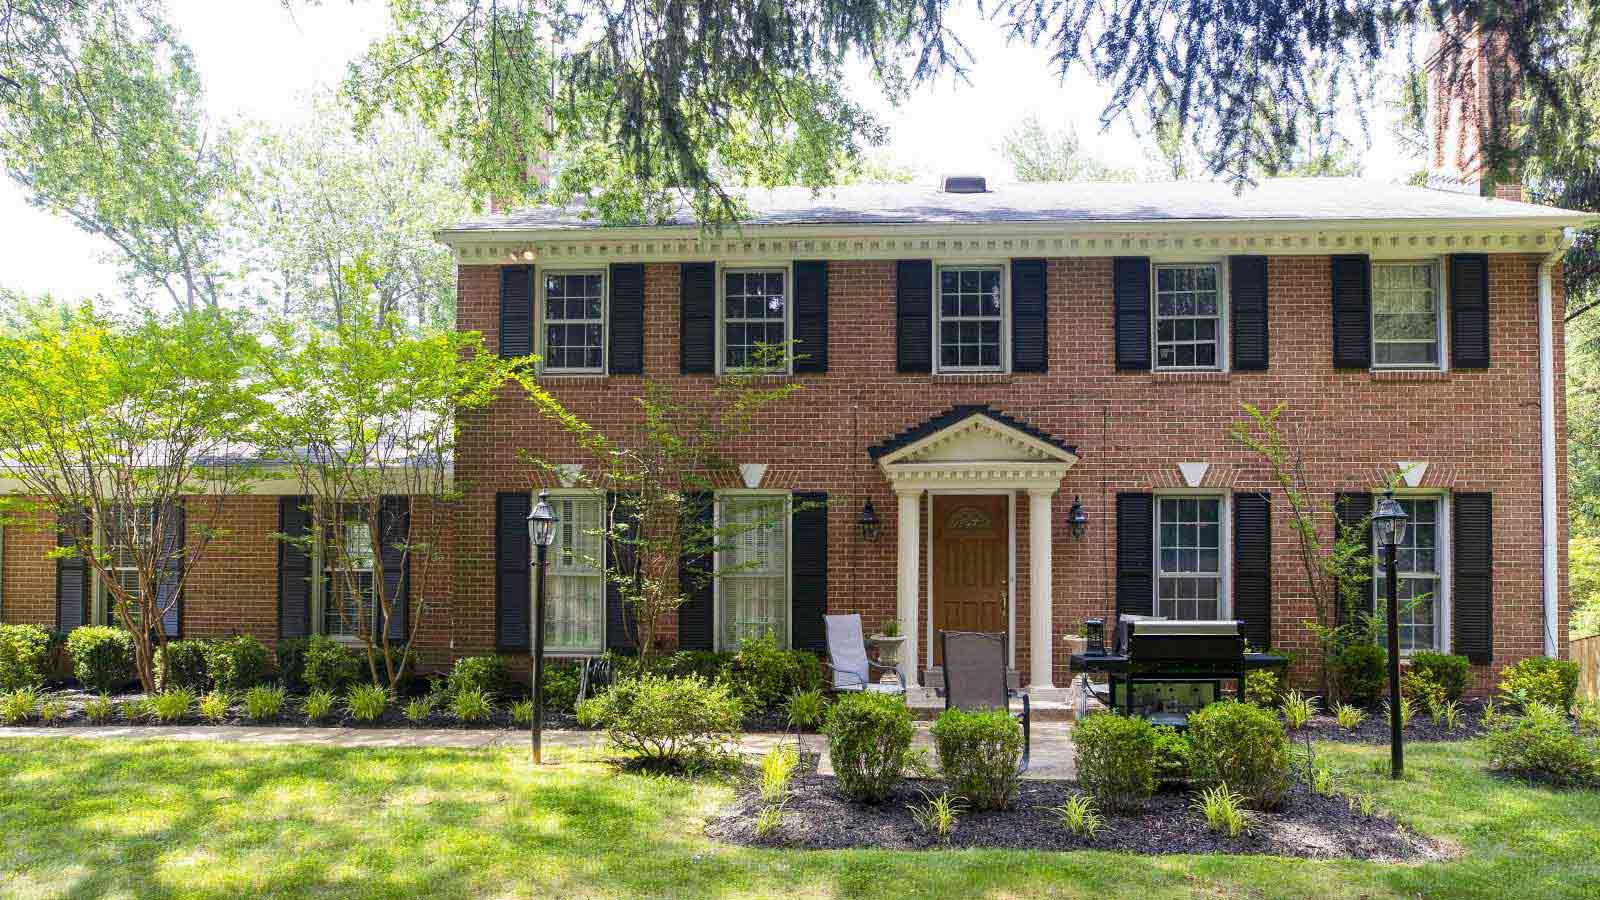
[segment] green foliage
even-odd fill
[[[657,665],[657,673],[668,676],[698,675],[708,681],[728,677],[733,666],[734,653],[699,650],[686,651],[680,650],[662,658]]]
[[[779,744],[768,751],[761,759],[759,789],[762,801],[770,805],[783,803],[787,795],[790,783],[799,762],[798,753],[786,744]]]
[[[907,804],[914,821],[923,832],[937,837],[943,840],[947,840],[960,816],[965,810],[965,805],[962,799],[946,792],[934,797],[924,791],[924,802],[920,804]]]
[[[380,719],[388,705],[388,695],[384,688],[369,684],[359,684],[351,687],[346,694],[346,705],[351,715],[356,721],[371,723]]]
[[[1091,840],[1103,825],[1103,819],[1096,807],[1093,798],[1086,794],[1075,794],[1062,804],[1049,810],[1055,814],[1060,825],[1074,836]]]
[[[544,680],[544,705],[547,710],[572,713],[575,709],[581,677],[581,665],[563,665],[551,666],[547,665]]]
[[[331,713],[336,701],[336,695],[331,691],[320,689],[314,689],[306,697],[303,704],[304,713],[309,721],[320,721],[324,719]]]
[[[119,689],[134,679],[133,640],[126,630],[108,626],[84,626],[72,630],[67,637],[67,651],[73,662],[74,674],[85,689],[101,693],[108,693]]]
[[[465,691],[477,691],[484,694],[504,694],[509,692],[512,686],[507,659],[500,656],[487,655],[483,656],[462,657],[456,660],[448,677],[448,693],[455,695]]]
[[[952,708],[945,711],[931,728],[941,770],[948,785],[976,809],[1005,809],[1017,792],[1021,777],[1019,769],[1024,742],[1021,724],[1004,710],[970,712]]]
[[[1222,701],[1210,705],[1190,716],[1188,737],[1191,747],[1194,778],[1200,785],[1225,785],[1243,795],[1250,806],[1261,809],[1277,808],[1290,786],[1290,763],[1289,746],[1282,722],[1271,712],[1249,704],[1235,701]]]
[[[1304,727],[1315,714],[1319,698],[1305,695],[1299,691],[1290,691],[1285,696],[1282,702],[1281,709],[1284,721],[1290,730],[1297,730]]]
[[[1155,728],[1142,718],[1102,712],[1089,715],[1074,727],[1073,735],[1079,784],[1092,795],[1101,806],[1111,810],[1131,810],[1140,807],[1157,787],[1156,751],[1157,739]]]
[[[1525,658],[1501,670],[1500,692],[1524,704],[1531,702],[1544,703],[1563,711],[1571,710],[1580,678],[1580,670],[1575,662],[1539,656]]]
[[[1402,729],[1408,727],[1413,716],[1415,707],[1410,698],[1402,695],[1399,701],[1399,716]],[[1392,699],[1384,702],[1384,711],[1385,719],[1389,720],[1393,713]]]
[[[37,691],[32,686],[14,690],[0,697],[0,722],[7,724],[20,724],[38,715],[41,700]]]
[[[360,666],[358,658],[340,644],[332,639],[321,635],[311,638],[305,650],[302,678],[310,690],[324,690],[336,694],[344,690],[359,677]]]
[[[619,679],[610,690],[579,705],[579,722],[605,728],[613,747],[652,765],[679,767],[708,761],[721,754],[736,736],[743,710],[724,683],[709,682],[693,675],[677,678],[648,675]]]
[[[461,689],[454,693],[451,699],[452,713],[458,721],[465,723],[475,723],[487,720],[492,713],[493,708],[492,695],[478,688],[470,687]]]
[[[1337,725],[1348,731],[1355,731],[1362,723],[1366,716],[1366,712],[1360,708],[1349,704],[1336,704],[1333,711]]]
[[[1330,797],[1335,795],[1337,787],[1335,777],[1331,768],[1325,764],[1319,763],[1311,766],[1309,784],[1313,792],[1321,796]]]
[[[307,653],[311,642],[310,637],[297,637],[293,638],[279,638],[275,648],[276,664],[278,680],[287,690],[297,692],[307,688],[304,678]]]
[[[67,710],[66,702],[58,697],[53,697],[44,701],[39,708],[39,717],[42,724],[52,724],[65,717]]]
[[[1430,709],[1445,702],[1445,689],[1436,679],[1432,671],[1403,670],[1400,684],[1402,695],[1411,700],[1414,706]]]
[[[913,733],[911,713],[902,698],[880,693],[862,692],[843,696],[829,709],[824,730],[828,738],[830,756],[841,792],[852,799],[869,803],[879,803],[886,799],[902,778]]]
[[[116,711],[116,704],[107,696],[103,694],[87,700],[83,708],[86,719],[93,724],[100,724],[110,720]]]
[[[1236,838],[1252,829],[1252,816],[1247,808],[1248,800],[1245,796],[1230,789],[1227,784],[1218,784],[1201,790],[1191,804],[1192,808],[1203,817],[1211,831],[1223,834],[1230,838]]]
[[[176,723],[187,717],[194,706],[196,698],[194,692],[186,688],[176,687],[157,693],[149,699],[149,712],[158,721],[164,724]]]
[[[1590,742],[1572,733],[1562,710],[1539,701],[1529,701],[1521,716],[1511,717],[1500,723],[1485,738],[1491,768],[1497,771],[1537,777],[1562,785],[1595,783],[1600,772],[1595,749]]]
[[[1266,708],[1273,708],[1278,705],[1282,692],[1282,682],[1278,672],[1266,669],[1258,669],[1246,674],[1245,694],[1247,701]]]
[[[765,838],[775,833],[782,827],[784,811],[783,803],[764,806],[758,813],[755,824],[755,830],[757,838]]]
[[[251,688],[266,676],[270,663],[269,654],[265,646],[253,636],[241,634],[210,644],[206,651],[206,661],[210,676],[219,691],[242,691]]]
[[[1466,656],[1446,654],[1429,651],[1418,651],[1409,656],[1409,672],[1425,673],[1429,680],[1440,687],[1446,700],[1453,701],[1463,697],[1470,683],[1470,664]]]
[[[1600,529],[1596,528],[1595,517],[1600,514],[1600,445],[1600,372],[1600,349],[1593,347],[1593,322],[1587,322],[1585,339],[1575,343],[1572,322],[1568,330],[1568,369],[1569,469],[1573,515],[1572,531],[1568,546],[1568,577],[1572,608],[1569,624],[1569,636],[1573,639],[1600,634]],[[1584,378],[1581,388],[1575,384],[1580,359]]]
[[[1154,731],[1155,744],[1154,751],[1155,772],[1158,782],[1165,784],[1180,784],[1188,781],[1192,771],[1191,750],[1187,737],[1176,729],[1169,726],[1155,726]]]
[[[435,701],[433,697],[421,697],[410,700],[402,709],[406,720],[415,726],[424,724],[429,715],[433,712]]]
[[[1459,727],[1461,710],[1459,701],[1446,701],[1434,705],[1429,711],[1435,725],[1453,731]]]
[[[202,718],[214,724],[219,723],[226,719],[229,709],[231,699],[229,694],[219,691],[214,691],[201,697],[198,704],[199,713]]]
[[[532,700],[525,699],[514,702],[510,708],[510,713],[513,723],[520,726],[531,726],[534,711]]]
[[[790,694],[786,706],[788,725],[795,730],[805,732],[814,731],[823,723],[827,707],[825,696],[819,688],[808,690],[798,690]]]
[[[1593,736],[1600,736],[1600,702],[1592,699],[1585,699],[1579,701],[1572,712],[1581,732]]]
[[[815,655],[806,651],[788,651],[779,649],[773,636],[766,634],[758,637],[745,640],[734,658],[730,676],[736,685],[748,686],[749,695],[756,708],[765,711],[778,709],[793,692],[817,689],[822,681],[820,665]]]
[[[164,654],[158,653],[155,658],[157,683],[167,688],[181,687],[197,693],[207,690],[210,684],[207,666],[207,645],[205,641],[191,639],[168,642]]]
[[[258,722],[268,722],[276,720],[286,701],[286,692],[278,685],[256,685],[245,692],[244,697],[246,712],[251,719]]]
[[[1349,644],[1341,649],[1333,656],[1329,666],[1335,684],[1343,701],[1368,706],[1374,705],[1387,689],[1387,651],[1373,643],[1358,641]]]
[[[0,625],[0,691],[8,691],[41,685],[48,675],[51,639],[48,630],[35,625],[15,624],[11,625]]]
[[[1014,128],[1001,138],[1000,153],[1011,166],[1017,182],[1072,182],[1135,181],[1137,175],[1132,170],[1113,168],[1086,152],[1074,130],[1067,128],[1057,131],[1047,128],[1035,113],[1028,113]]]

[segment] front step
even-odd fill
[[[1053,696],[1049,698],[1030,698],[1030,715],[1033,721],[1050,722],[1071,722],[1075,720],[1076,703],[1066,698],[1066,692],[1058,689],[1050,692]],[[926,721],[936,720],[945,710],[945,700],[929,688],[918,688],[908,692],[907,702],[915,719]],[[1012,703],[1013,711],[1020,711],[1020,703]]]

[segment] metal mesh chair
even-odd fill
[[[866,691],[905,694],[906,686],[905,675],[892,667],[882,665],[868,659],[860,616],[856,614],[824,616],[828,651],[828,665],[832,671],[832,688],[836,691]],[[871,673],[873,668],[894,673],[899,685],[883,684],[873,680]]]
[[[1029,765],[1031,745],[1029,696],[1008,688],[1007,648],[1005,635],[974,632],[941,632],[939,634],[945,682],[945,707],[972,711],[995,709],[1010,711],[1010,699],[1021,699],[1022,711],[1018,717],[1024,734],[1024,747],[1019,771],[1026,771]]]

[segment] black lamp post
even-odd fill
[[[1398,605],[1397,546],[1404,541],[1408,516],[1390,492],[1379,502],[1373,517],[1376,539],[1384,554],[1388,600],[1386,614],[1389,678],[1391,733],[1391,778],[1401,779],[1404,763],[1401,708],[1400,675],[1400,650],[1398,628]]]
[[[536,766],[542,762],[542,731],[544,666],[545,572],[547,552],[554,540],[557,519],[548,503],[548,491],[540,493],[538,502],[527,517],[527,523],[530,542],[536,549],[536,583],[534,613],[530,620],[532,664],[531,684],[533,711],[531,726],[532,761]]]

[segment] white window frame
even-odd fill
[[[936,374],[1009,374],[1012,370],[1011,320],[1013,307],[1009,260],[977,260],[969,262],[934,263],[932,276],[931,309],[933,328],[931,353],[932,357],[932,371]],[[996,366],[944,366],[941,361],[943,321],[941,287],[942,273],[947,270],[998,270],[1000,277],[1001,309],[1000,322],[1000,363]]]
[[[782,503],[785,538],[785,591],[788,607],[783,635],[778,635],[780,648],[792,648],[794,584],[793,565],[793,514],[792,497],[788,492],[763,490],[728,490],[715,492],[715,522],[719,537],[724,524],[724,503],[730,499],[757,498],[772,498]],[[719,548],[714,554],[713,581],[713,645],[716,650],[724,652],[737,651],[736,647],[727,646],[723,640],[723,578],[728,577],[721,574],[724,551]]]
[[[562,375],[586,375],[607,374],[609,365],[609,337],[610,315],[609,272],[604,269],[583,268],[575,269],[552,269],[536,272],[537,288],[537,326],[535,340],[535,351],[540,358],[540,371],[545,374]],[[601,301],[601,364],[598,368],[586,367],[555,367],[547,364],[547,325],[552,324],[590,324],[588,320],[547,320],[546,278],[562,276],[599,276]]]
[[[105,584],[103,576],[92,567],[88,567],[92,578],[91,595],[90,623],[117,626],[122,621],[110,613],[109,592]],[[97,518],[92,524],[92,544],[96,554],[110,552],[115,558],[115,548],[110,547],[105,524]],[[112,565],[107,567],[114,571],[129,568]],[[113,510],[122,504],[112,504]],[[152,532],[152,540],[156,539]]]
[[[1223,259],[1176,259],[1151,261],[1149,272],[1150,359],[1153,371],[1172,372],[1229,372],[1229,340],[1231,327],[1231,291],[1230,266]],[[1216,364],[1209,366],[1164,366],[1159,364],[1160,357],[1158,287],[1160,269],[1194,268],[1208,266],[1216,270],[1218,301],[1216,342],[1217,348]]]
[[[597,575],[584,577],[597,577],[600,585],[600,612],[597,644],[587,647],[565,647],[551,643],[547,633],[546,640],[546,651],[566,656],[593,656],[603,654],[607,647],[607,625],[606,598],[609,585],[607,575],[607,541],[601,536]],[[610,513],[607,504],[607,496],[605,492],[577,490],[550,491],[550,500],[553,507],[562,501],[577,500],[590,500],[598,503],[600,512],[600,527],[604,529]],[[558,520],[556,540],[552,544],[547,560],[550,570],[545,573],[547,578],[557,577],[555,570],[559,562],[560,530],[563,523]],[[529,604],[535,602],[536,579],[530,581]],[[547,614],[550,599],[547,594]]]
[[[1448,343],[1449,287],[1447,281],[1448,269],[1441,258],[1429,258],[1370,259],[1372,286],[1369,306],[1369,353],[1372,371],[1448,371]],[[1432,364],[1404,363],[1379,364],[1377,349],[1379,341],[1376,326],[1377,306],[1376,271],[1381,266],[1415,266],[1426,265],[1433,267],[1435,276],[1436,330],[1437,362]]]
[[[313,563],[318,576],[313,581],[313,598],[314,628],[313,633],[326,636],[338,642],[352,644],[364,644],[361,634],[336,634],[328,632],[326,618],[328,611],[328,584],[334,580],[335,573],[328,570],[327,532],[330,527],[341,526],[336,515],[331,517],[320,514],[314,517],[317,538],[313,547]],[[368,615],[368,628],[375,628],[375,622],[378,615],[377,602],[376,559],[381,550],[379,537],[373,534],[372,557],[374,561],[371,576],[373,583],[372,596],[367,599],[371,606]]]
[[[1395,499],[1404,501],[1433,500],[1437,506],[1435,560],[1438,588],[1434,594],[1436,645],[1430,652],[1402,648],[1402,657],[1408,657],[1417,652],[1451,653],[1453,629],[1451,594],[1451,574],[1453,570],[1452,509],[1451,496],[1446,492],[1419,490],[1396,490]],[[1374,610],[1378,601],[1387,599],[1386,572],[1381,550],[1376,544],[1374,535],[1374,570],[1370,594]],[[1408,573],[1398,572],[1398,578],[1405,578]]]
[[[715,330],[716,372],[720,374],[731,372],[755,372],[778,375],[793,374],[794,348],[793,344],[795,327],[794,298],[794,279],[792,262],[755,263],[732,265],[718,263],[716,267],[715,313]],[[784,366],[767,369],[729,367],[727,360],[726,277],[730,274],[782,274],[784,281]]]
[[[1152,612],[1159,615],[1161,576],[1161,525],[1160,504],[1163,499],[1213,499],[1219,501],[1219,575],[1218,622],[1233,619],[1233,583],[1232,560],[1233,556],[1232,497],[1230,493],[1206,489],[1172,489],[1153,493],[1152,526]]]

